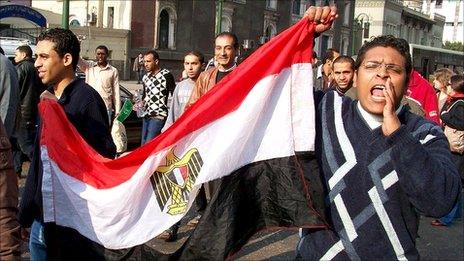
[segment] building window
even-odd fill
[[[74,19],[70,21],[69,25],[72,27],[77,27],[81,26],[80,22],[76,19]]]
[[[299,0],[293,0],[292,7],[292,14],[299,15],[300,15],[301,5],[301,1]]]
[[[177,16],[175,6],[169,3],[164,2],[156,2],[159,4],[157,9],[160,10],[155,17],[155,36],[154,42],[155,48],[174,50],[176,49],[176,32]]]
[[[322,35],[321,40],[321,51],[324,52],[333,45],[331,45],[331,40],[329,36],[325,35]]]
[[[350,15],[351,3],[349,2],[345,4],[344,8],[343,25],[348,26],[349,26],[350,19]]]
[[[277,8],[277,0],[266,0],[266,9],[271,10],[276,10]]]
[[[437,9],[441,9],[442,7],[442,2],[444,1],[440,0],[436,0],[435,6]]]
[[[370,23],[368,22],[364,22],[363,33],[363,38],[369,38],[369,31]]]
[[[167,49],[168,48],[169,38],[169,15],[167,11],[166,10],[162,10],[160,14],[160,19],[159,38],[159,48],[163,49]]]
[[[340,47],[339,51],[340,50],[342,55],[346,55],[348,50],[348,39],[346,38],[342,38],[340,46]]]
[[[223,15],[221,22],[221,31],[224,32],[231,32],[232,30],[232,24],[231,20],[227,17],[224,17]]]
[[[266,41],[268,41],[273,37],[276,35],[276,29],[273,25],[269,24],[265,30],[264,35],[266,37]]]
[[[113,28],[114,24],[114,7],[108,7],[107,22],[107,27],[109,28]]]

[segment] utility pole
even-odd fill
[[[222,21],[222,12],[223,0],[218,0],[218,3],[216,13],[216,22],[215,35],[219,35],[217,34],[221,33],[222,27],[221,29]]]
[[[69,29],[69,8],[70,0],[63,0],[63,4],[62,21],[62,28],[67,29]]]

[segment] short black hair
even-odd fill
[[[104,45],[100,45],[96,47],[95,51],[99,49],[104,50],[107,55],[109,54],[109,52],[108,48]]]
[[[146,52],[145,55],[147,55],[152,54],[154,59],[155,60],[159,60],[159,54],[154,50],[150,50]]]
[[[451,87],[455,92],[461,93],[464,93],[464,75],[457,74],[452,76],[451,77],[450,79]]]
[[[348,63],[350,64],[353,71],[355,70],[355,63],[354,59],[349,56],[345,55],[341,55],[334,60],[332,64],[332,68],[335,64],[336,63]]]
[[[340,53],[337,49],[333,48],[328,48],[323,55],[322,62],[324,64],[328,61],[326,60],[330,60],[332,61],[334,59],[335,53]]]
[[[72,62],[73,70],[77,69],[77,65],[79,60],[80,48],[80,44],[77,37],[72,31],[68,29],[58,28],[53,28],[45,30],[41,33],[37,39],[37,42],[46,40],[55,43],[54,49],[60,57],[64,57],[65,54],[69,53],[72,57]]]
[[[229,37],[233,39],[233,45],[234,49],[238,50],[239,49],[239,45],[237,36],[233,33],[229,32],[222,32],[217,35],[216,34],[215,40],[220,37],[224,37],[225,36]]]
[[[16,48],[16,50],[18,50],[20,52],[24,53],[28,58],[32,58],[33,53],[31,48],[29,48],[31,47],[27,45],[23,45]]]
[[[405,61],[406,79],[406,84],[408,84],[412,69],[412,62],[409,47],[409,43],[404,39],[400,38],[390,35],[384,35],[382,36],[374,37],[369,41],[364,44],[360,49],[357,56],[355,64],[355,69],[358,70],[365,58],[365,54],[371,49],[378,47],[389,47],[394,49],[400,53],[404,57]]]
[[[189,55],[193,55],[197,57],[202,65],[203,63],[204,65],[204,56],[201,52],[194,50],[191,51],[187,53],[186,54],[184,57]]]

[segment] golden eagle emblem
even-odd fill
[[[189,194],[193,186],[203,164],[203,162],[197,149],[194,148],[189,150],[182,158],[178,158],[171,148],[166,157],[166,165],[158,167],[150,179],[161,210],[164,210],[165,206],[171,197],[171,203],[168,207],[167,213],[174,215],[180,214],[186,212]]]

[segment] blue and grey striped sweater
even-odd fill
[[[432,123],[409,112],[406,108],[398,113],[402,125],[397,131],[388,137],[384,136],[380,127],[371,129],[362,116],[357,106],[357,102],[330,92],[324,96],[318,110],[318,135],[316,152],[320,157],[322,168],[321,176],[326,187],[328,220],[333,230],[315,231],[305,236],[300,244],[300,252],[303,257],[311,260],[350,259],[376,260],[385,259],[419,259],[415,244],[418,222],[413,208],[424,214],[437,217],[445,215],[454,206],[461,187],[458,173],[452,161],[446,138],[440,128]]]

